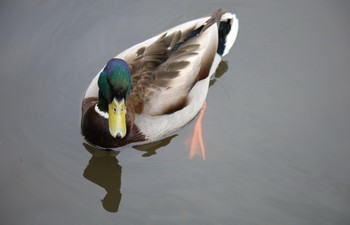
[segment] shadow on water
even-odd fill
[[[105,210],[112,212],[117,212],[118,210],[122,195],[120,191],[121,183],[121,177],[122,169],[118,162],[116,157],[119,153],[118,151],[106,150],[100,150],[96,149],[89,145],[84,143],[83,144],[87,151],[91,153],[92,156],[83,174],[86,179],[92,182],[105,189],[107,193],[101,202]]]

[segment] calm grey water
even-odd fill
[[[2,155],[0,161],[0,224],[133,224],[169,225],[174,224],[219,224],[262,225],[281,224],[286,225],[305,224],[350,225],[350,21],[348,1],[296,0],[224,0],[118,1],[114,0],[92,1],[15,0],[0,2],[0,146]],[[121,51],[172,26],[210,13],[220,7],[235,12],[240,20],[240,28],[236,44],[221,64],[209,92],[203,126],[206,160],[197,155],[190,160],[187,139],[191,137],[195,120],[182,129],[161,141],[145,146],[123,148],[118,151],[100,151],[85,145],[80,132],[80,101],[90,81],[108,60]]]

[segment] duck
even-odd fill
[[[217,8],[211,15],[185,22],[131,47],[110,59],[100,72],[93,78],[84,95],[81,106],[81,131],[88,143],[101,148],[118,148],[129,144],[155,141],[176,131],[191,121],[199,113],[205,102],[209,87],[209,82],[223,56],[227,55],[236,40],[238,29],[238,20],[235,14]]]

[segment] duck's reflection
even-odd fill
[[[145,157],[149,157],[153,155],[157,154],[156,151],[161,148],[168,145],[171,141],[171,140],[177,136],[179,135],[177,134],[175,134],[173,135],[160,140],[145,144],[141,145],[133,146],[133,148],[139,151],[144,152],[146,152],[141,156]]]
[[[223,74],[227,72],[228,68],[228,65],[226,61],[221,61],[218,66],[213,77],[212,78],[209,85],[210,87],[214,85],[218,78],[220,78]]]
[[[117,212],[120,204],[122,195],[120,191],[121,185],[121,177],[122,169],[118,162],[116,157],[119,153],[119,151],[105,150],[97,149],[83,142],[83,145],[87,151],[91,153],[92,156],[83,174],[86,179],[92,182],[105,189],[107,193],[101,202],[105,210],[112,212]],[[171,136],[158,141],[146,144],[132,147],[133,148],[145,153],[141,156],[148,157],[154,155],[158,149],[168,145],[173,138],[177,136],[177,134]]]
[[[92,154],[92,156],[83,174],[86,179],[100,186],[105,189],[107,193],[102,200],[102,204],[105,210],[112,212],[117,212],[118,210],[122,195],[120,191],[121,183],[121,175],[122,171],[121,167],[118,163],[116,156],[120,152],[112,151],[103,151],[95,149],[93,147],[86,144],[83,144],[86,149]]]

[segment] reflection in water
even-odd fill
[[[97,149],[83,142],[83,145],[87,151],[91,153],[92,156],[87,166],[84,171],[83,176],[88,180],[92,182],[105,189],[107,193],[101,202],[105,210],[112,212],[116,212],[118,211],[122,195],[120,191],[121,185],[121,177],[122,169],[118,162],[116,157],[119,153],[119,151],[105,150]],[[161,140],[150,143],[132,147],[136,150],[147,152],[141,156],[148,157],[154,155],[158,149],[165,146],[169,144],[172,139],[178,135],[176,134],[169,137],[165,138]]]
[[[121,199],[121,194],[120,190],[121,184],[121,167],[118,163],[116,156],[119,152],[107,150],[98,150],[89,145],[84,143],[84,147],[92,154],[92,156],[84,172],[83,176],[90,181],[104,188],[107,193],[102,201],[103,208],[110,212],[117,212],[118,210]]]
[[[210,82],[209,86],[210,86],[214,85],[217,80],[216,78],[220,78],[226,71],[227,73],[228,67],[228,65],[226,61],[221,61],[218,66],[214,75],[211,81]]]
[[[156,154],[156,150],[169,144],[174,137],[179,136],[176,134],[171,136],[170,136],[160,140],[153,142],[141,145],[135,146],[133,146],[133,148],[139,151],[142,151],[147,152],[141,156],[146,157],[148,157]]]

